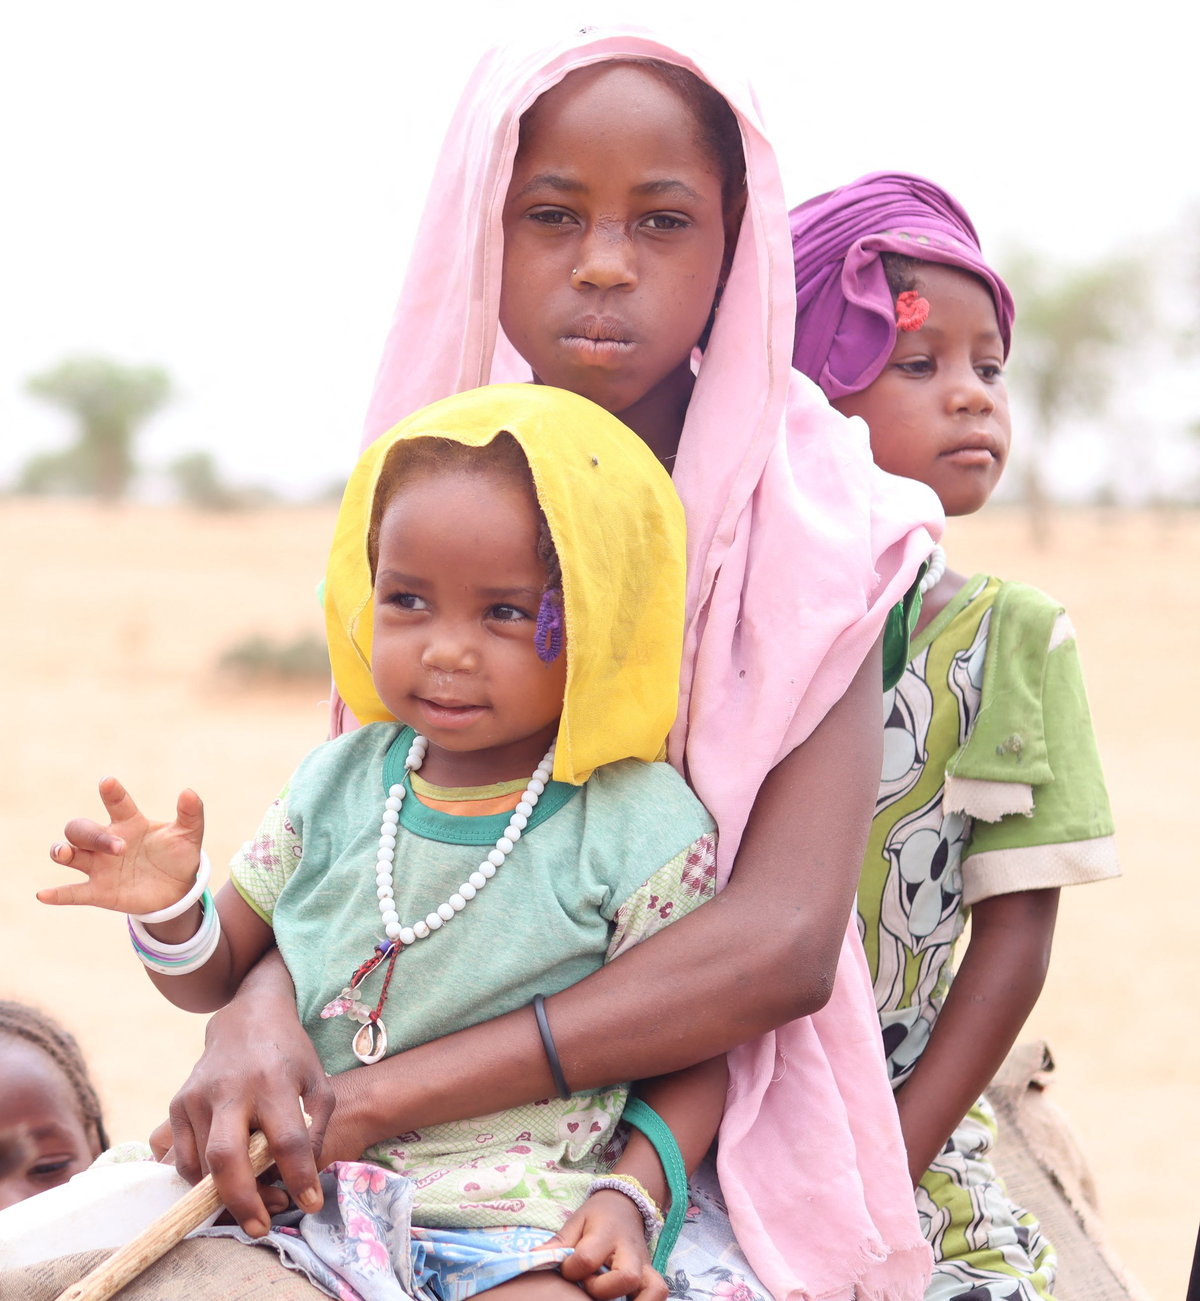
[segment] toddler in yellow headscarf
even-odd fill
[[[507,385],[460,394],[418,412],[371,445],[352,474],[337,523],[324,597],[336,686],[362,725],[307,756],[233,865],[215,909],[208,891],[200,800],[184,791],[174,823],[149,824],[114,778],[100,786],[113,823],[97,836],[109,853],[56,846],[55,859],[86,871],[88,884],[41,892],[45,902],[89,903],[129,912],[134,946],[169,999],[197,1011],[222,1005],[272,941],[292,972],[300,1015],[328,1073],[339,1073],[532,1003],[560,1097],[487,1117],[405,1133],[404,1117],[382,1117],[359,1162],[337,1162],[323,1173],[324,1208],[269,1242],[335,1293],[340,1281],[371,1298],[371,1270],[393,1275],[410,1295],[431,1281],[446,1298],[462,1298],[536,1268],[561,1265],[564,1288],[609,1266],[605,1294],[661,1294],[647,1251],[658,1236],[668,1183],[649,1140],[638,1134],[613,1167],[627,1086],[571,1094],[558,1062],[541,998],[571,985],[712,896],[715,880],[715,825],[680,777],[660,759],[675,712],[684,613],[684,514],[667,474],[641,439],[588,400],[544,386]],[[723,1060],[656,1082],[641,1092],[674,1130],[689,1168],[699,1162],[719,1123],[725,1088]],[[679,1195],[669,1223],[675,1227],[687,1206]]]

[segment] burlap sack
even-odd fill
[[[118,1294],[119,1301],[328,1301],[324,1294],[299,1273],[283,1268],[276,1253],[227,1239],[195,1239],[184,1241]],[[0,1275],[0,1301],[52,1301],[109,1255],[105,1250],[64,1257]]]
[[[1046,1235],[1058,1252],[1059,1272],[1054,1291],[1057,1301],[1149,1301],[1148,1295],[1126,1271],[1112,1249],[1098,1209],[1095,1182],[1066,1116],[1047,1095],[1055,1066],[1047,1044],[1039,1041],[1015,1046],[986,1093],[999,1121],[999,1137],[992,1158],[1013,1200],[1036,1215]]]

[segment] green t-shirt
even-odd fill
[[[994,895],[1098,880],[1118,873],[1111,816],[1072,627],[1061,606],[1034,588],[976,574],[913,641],[905,673],[884,698],[885,739],[883,772],[858,894],[858,923],[873,981],[892,1081],[902,1083],[923,1050],[950,985],[954,949],[972,904]]]
[[[603,766],[581,788],[551,781],[508,860],[461,914],[398,958],[383,1015],[390,1054],[528,1005],[537,992],[548,996],[584,979],[613,957],[711,897],[716,882],[713,820],[670,766],[629,761]],[[358,1024],[342,1016],[323,1019],[321,1012],[382,937],[374,880],[383,801],[392,782],[400,781],[412,731],[397,724],[375,723],[319,747],[303,761],[252,841],[233,859],[232,878],[243,898],[270,923],[295,984],[299,1016],[330,1074],[357,1067],[350,1043]],[[580,1203],[593,1172],[601,1169],[627,1094],[617,1087],[400,1136],[371,1150],[366,1157],[411,1176],[420,1184],[414,1222],[433,1227],[482,1227],[512,1223],[557,1229]],[[395,909],[406,923],[427,915],[466,880],[500,836],[511,815],[460,817],[428,807],[410,793],[402,805],[393,872]],[[366,979],[358,996],[373,1008],[386,972],[386,962]]]

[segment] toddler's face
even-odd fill
[[[936,491],[948,516],[967,515],[981,508],[994,490],[1007,460],[1011,438],[1007,391],[1003,377],[1003,346],[991,293],[977,277],[954,268],[923,262],[915,288],[931,308],[925,324],[913,333],[898,331],[896,344],[883,372],[865,390],[833,403],[844,414],[862,416],[868,424],[875,463],[891,473],[924,482]]]
[[[516,161],[504,210],[504,256],[500,319],[506,334],[542,382],[580,394],[615,414],[629,409],[687,361],[708,320],[725,257],[727,229],[718,167],[698,143],[698,122],[675,92],[652,74],[629,65],[601,66],[574,73],[543,96]]]
[[[73,1088],[60,1069],[43,1051],[23,1041],[0,1034],[0,1210],[59,1185],[88,1167],[100,1151],[95,1134],[84,1124]]]
[[[510,751],[515,763],[534,767],[555,733],[565,691],[567,650],[548,665],[538,657],[534,644],[535,624],[546,576],[537,554],[537,520],[528,489],[497,474],[455,471],[403,483],[389,502],[381,522],[375,590],[372,672],[381,699],[393,715],[429,738],[433,746],[455,752]]]

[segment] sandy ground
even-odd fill
[[[247,515],[199,515],[175,510],[0,502],[0,598],[5,632],[0,647],[6,737],[0,795],[6,863],[0,878],[0,995],[38,1001],[66,1021],[88,1052],[117,1139],[145,1136],[202,1047],[203,1019],[178,1012],[156,995],[130,954],[121,919],[89,910],[55,912],[34,901],[35,887],[64,877],[45,852],[68,816],[100,813],[95,781],[113,771],[153,816],[166,816],[181,785],[192,784],[207,801],[207,847],[217,865],[246,837],[298,758],[325,735],[324,687],[244,691],[220,681],[214,667],[222,650],[258,631],[289,637],[322,628],[314,594],[332,525],[331,509],[275,509]],[[1176,1166],[1190,1145],[1179,1129],[1196,1104],[1200,1053],[1192,1001],[1200,976],[1195,930],[1200,888],[1186,829],[1194,768],[1190,738],[1200,737],[1200,697],[1190,682],[1200,621],[1193,577],[1200,568],[1200,518],[1062,515],[1047,550],[1033,551],[1023,517],[996,508],[981,519],[955,523],[947,540],[951,566],[969,573],[984,568],[1037,583],[1067,604],[1078,631],[1118,829],[1126,877],[1065,895],[1049,984],[1026,1032],[1050,1040],[1059,1064],[1058,1100],[1068,1109],[1095,1167],[1115,1244],[1157,1301],[1183,1295],[1200,1206]]]

